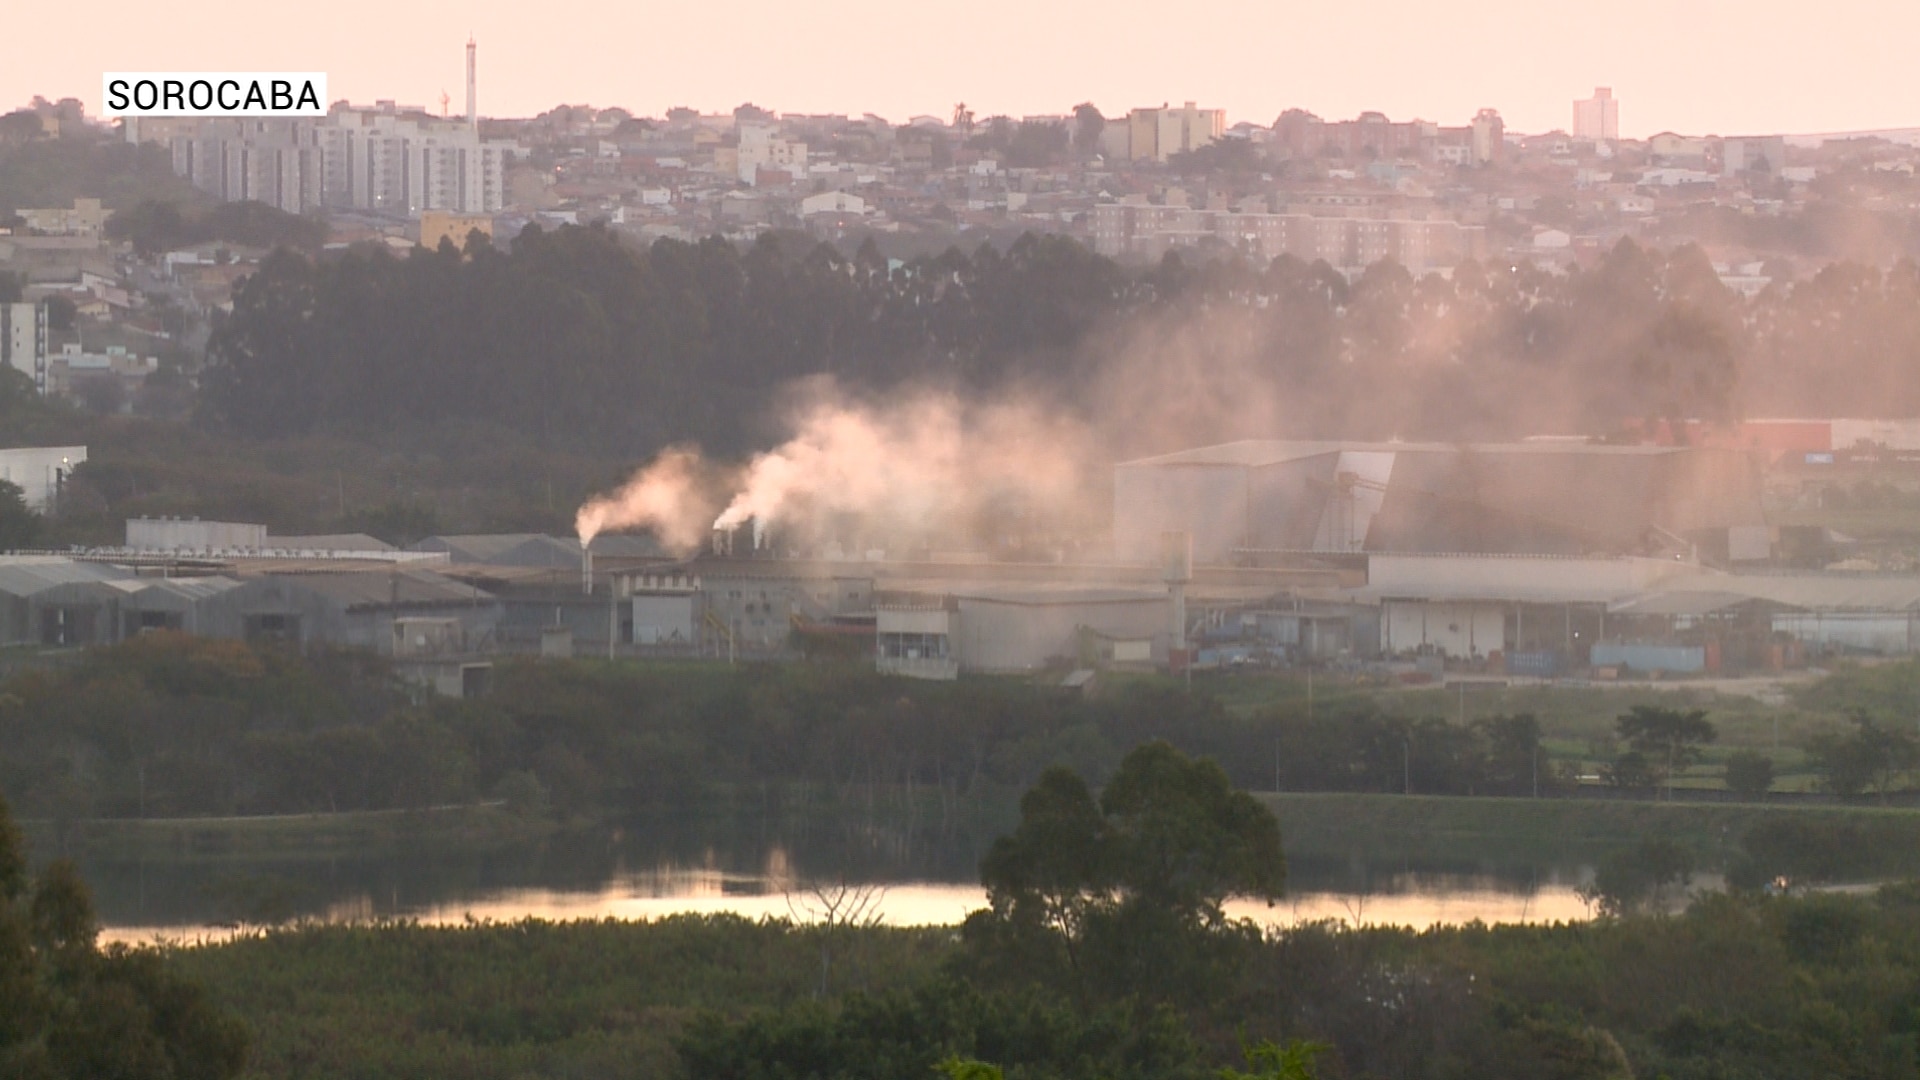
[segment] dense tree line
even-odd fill
[[[1130,748],[1159,738],[1222,763],[1240,787],[1440,794],[1528,794],[1556,783],[1534,717],[1500,717],[1469,726],[1385,716],[1364,702],[1311,717],[1296,708],[1238,717],[1210,696],[1148,686],[1089,697],[1011,680],[932,684],[884,678],[860,663],[769,665],[744,673],[716,666],[506,662],[487,698],[418,702],[377,656],[345,651],[288,652],[162,632],[87,653],[69,668],[20,672],[0,683],[0,791],[35,818],[158,817],[413,808],[501,797],[577,819],[695,804],[717,791],[789,785],[862,797],[917,791],[950,810],[1004,799],[1056,762],[1105,778]]]
[[[1554,794],[1572,781],[1543,741],[1540,719],[1525,712],[1464,722],[1396,714],[1367,693],[1337,692],[1314,708],[1287,699],[1249,711],[1230,709],[1211,692],[1145,679],[1087,695],[1016,680],[970,680],[948,685],[882,677],[857,658],[735,669],[714,665],[503,661],[489,696],[465,701],[422,699],[372,653],[324,650],[303,653],[160,632],[86,653],[64,667],[21,671],[0,682],[0,791],[30,817],[62,820],[406,809],[501,798],[569,820],[645,812],[769,788],[875,799],[931,800],[946,813],[1003,805],[1054,764],[1103,780],[1135,746],[1158,740],[1220,763],[1235,786],[1254,790],[1527,796]],[[1838,794],[1888,793],[1905,783],[1919,759],[1897,711],[1870,709],[1840,727],[1813,727],[1805,750],[1823,785]],[[1642,705],[1616,720],[1620,752],[1602,771],[1617,784],[1652,792],[1687,771],[1717,732],[1703,713]],[[1836,677],[1825,696],[1846,704],[1874,700],[1870,689],[1906,685],[1899,670],[1868,669]],[[1728,771],[1728,784],[1759,797],[1772,785],[1772,759],[1752,753]]]
[[[76,197],[101,198],[109,208],[129,207],[150,198],[196,204],[212,201],[174,171],[167,147],[152,143],[128,143],[116,133],[95,129],[81,123],[63,123],[60,136],[43,136],[38,115],[23,109],[0,119],[0,221],[24,208],[70,207]]]
[[[279,253],[238,289],[233,316],[210,344],[209,415],[249,434],[330,431],[377,435],[397,427],[484,421],[542,442],[637,454],[689,439],[728,453],[762,444],[780,388],[799,378],[828,375],[854,391],[879,392],[911,382],[1059,396],[1064,406],[1109,415],[1117,392],[1167,379],[1209,380],[1228,400],[1167,439],[1281,432],[1300,436],[1504,437],[1565,430],[1602,434],[1651,418],[1760,414],[1909,415],[1920,408],[1911,370],[1920,356],[1920,269],[1833,264],[1806,281],[1776,285],[1749,302],[1722,285],[1699,248],[1663,253],[1623,241],[1592,268],[1559,275],[1529,266],[1463,264],[1450,275],[1419,278],[1385,262],[1350,283],[1324,264],[1224,256],[1192,265],[1173,255],[1149,270],[1129,270],[1062,236],[1025,236],[1004,251],[988,246],[892,265],[869,243],[851,254],[794,235],[770,234],[745,251],[719,240],[634,247],[602,227],[527,230],[505,253],[484,245],[397,258],[380,251],[324,258]]]
[[[738,451],[763,434],[774,387],[805,376],[834,375],[856,386],[883,387],[935,371],[977,386],[998,382],[1012,356],[1070,349],[1116,302],[1126,283],[1116,268],[1060,237],[1027,237],[1006,253],[950,254],[894,271],[871,245],[848,257],[825,245],[804,247],[772,237],[744,253],[718,239],[691,245],[667,241],[637,252],[604,229],[567,227],[548,234],[531,228],[504,254],[484,244],[463,256],[449,248],[402,260],[379,251],[320,261],[278,253],[237,291],[234,316],[215,337],[205,384],[209,409],[240,431],[261,435],[333,429],[374,435],[396,427],[486,420],[550,444],[644,452],[686,438]]]
[[[149,256],[210,241],[263,249],[282,247],[316,252],[326,240],[328,229],[324,218],[291,214],[255,200],[216,203],[210,206],[184,205],[175,201],[146,200],[115,213],[106,224],[108,238],[129,242],[137,253]]]
[[[54,862],[33,879],[27,872],[27,855],[4,800],[0,800],[0,1075],[21,1080],[75,1080],[107,1076],[123,1080],[226,1080],[239,1074],[247,1058],[248,1034],[236,1017],[217,1008],[202,986],[183,979],[156,951],[99,946],[89,892],[70,863]]]

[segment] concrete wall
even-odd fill
[[[267,546],[267,530],[265,525],[214,521],[139,518],[126,520],[126,546],[135,550],[164,551],[257,550]]]
[[[1164,596],[1144,596],[1138,599],[1089,602],[1017,603],[963,596],[959,598],[959,631],[956,649],[962,669],[969,672],[1011,672],[1037,670],[1056,658],[1076,658],[1078,651],[1077,631],[1083,626],[1111,638],[1164,640],[1171,626],[1170,600]]]
[[[1647,589],[1663,578],[1693,568],[1673,561],[1649,558],[1563,558],[1557,557],[1376,554],[1368,558],[1368,587],[1375,592],[1403,591],[1411,597],[1431,592],[1451,593],[1478,592],[1487,598],[1522,597],[1545,592],[1591,595],[1595,599],[1624,596]]]
[[[1598,642],[1591,649],[1590,662],[1597,667],[1617,666],[1625,668],[1630,672],[1658,671],[1676,673],[1698,673],[1706,670],[1706,649],[1702,646],[1649,644],[1617,642]]]
[[[198,613],[199,632],[205,636],[241,639],[280,638],[295,644],[321,643],[365,648],[389,655],[394,647],[394,618],[444,618],[458,620],[469,648],[492,638],[502,613],[498,603],[455,602],[444,605],[409,605],[401,610],[378,607],[348,609],[327,595],[272,576],[245,580],[241,585],[204,601]]]
[[[673,644],[693,645],[698,641],[695,595],[690,592],[674,594],[641,594],[632,598],[633,642],[642,645]]]
[[[1389,654],[1415,651],[1425,646],[1450,657],[1486,656],[1496,650],[1505,650],[1506,605],[1494,603],[1389,600],[1384,603],[1381,625],[1382,649]]]

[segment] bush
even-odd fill
[[[1726,786],[1730,791],[1751,796],[1763,795],[1771,789],[1775,778],[1773,761],[1770,757],[1751,751],[1739,751],[1730,756],[1726,764],[1724,777]]]

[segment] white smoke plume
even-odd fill
[[[1084,428],[1028,404],[971,404],[948,392],[921,392],[885,402],[851,402],[827,386],[816,386],[791,413],[792,438],[734,470],[713,466],[685,448],[664,453],[615,493],[591,500],[576,519],[583,540],[605,529],[648,528],[668,547],[684,554],[697,549],[711,529],[737,527],[751,520],[759,527],[822,536],[846,525],[865,538],[880,535],[949,536],[953,546],[964,546],[966,533],[995,511],[1038,512],[1055,521],[1081,512],[1086,487],[1083,469],[1088,460]],[[730,485],[731,499],[713,499],[715,487]]]
[[[716,477],[695,448],[676,447],[666,450],[614,492],[588,500],[576,514],[576,529],[583,545],[605,530],[650,529],[666,548],[687,553],[699,547],[707,535],[709,523],[725,496],[715,494]]]

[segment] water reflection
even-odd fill
[[[876,919],[892,925],[952,925],[985,903],[976,868],[985,844],[962,832],[931,836],[864,823],[728,830],[709,823],[647,823],[567,834],[481,851],[452,852],[434,847],[353,856],[125,860],[82,859],[82,869],[94,887],[107,941],[192,940],[226,935],[218,928],[294,921],[365,922],[399,917],[434,925],[523,919],[653,919],[680,913],[720,913],[819,921],[820,898],[807,893],[809,882],[849,883],[873,900]],[[1276,926],[1319,920],[1418,927],[1469,922],[1548,922],[1586,918],[1589,912],[1573,892],[1589,871],[1582,865],[1550,867],[1490,860],[1442,862],[1399,857],[1384,866],[1351,852],[1319,852],[1290,850],[1290,898],[1275,906],[1235,903],[1229,913]]]
[[[625,876],[594,890],[509,889],[395,911],[366,892],[337,899],[306,918],[332,923],[364,923],[397,916],[431,926],[452,926],[475,922],[510,922],[528,918],[562,921],[585,919],[652,920],[679,914],[734,914],[749,918],[788,918],[800,923],[820,923],[834,898],[823,898],[796,881],[736,875],[716,870],[674,867]],[[1356,925],[1393,925],[1419,929],[1478,921],[1490,923],[1543,923],[1583,920],[1591,914],[1571,882],[1553,881],[1519,893],[1492,881],[1442,877],[1401,882],[1399,890],[1376,893],[1308,892],[1271,904],[1236,900],[1227,905],[1228,916],[1278,928],[1324,920]],[[850,886],[870,908],[874,922],[897,926],[956,925],[987,901],[980,885],[910,881],[862,883]],[[124,924],[107,926],[103,940],[137,943],[161,940],[194,942],[220,940],[237,931],[238,925]]]

